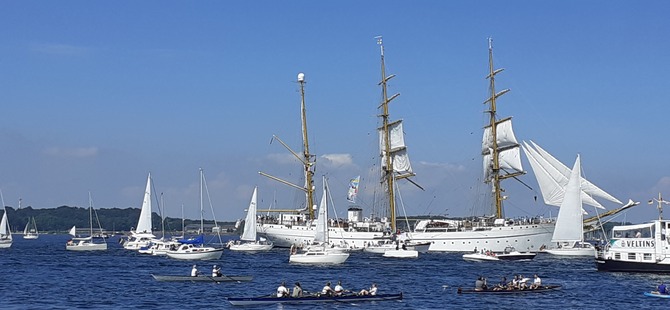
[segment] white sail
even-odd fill
[[[523,172],[523,168],[521,162],[520,152],[518,143],[513,132],[511,118],[507,118],[498,122],[496,126],[496,140],[498,152],[498,157],[500,168],[510,173],[517,172]],[[491,176],[493,164],[491,155],[493,146],[493,142],[491,130],[491,126],[487,126],[484,130],[482,141],[483,169],[485,176],[485,180],[489,180]]]
[[[3,215],[1,222],[0,220],[0,236],[5,237],[6,237],[11,240],[12,238],[8,222],[7,213],[5,209]]]
[[[564,189],[569,180],[571,170],[547,152],[531,141],[532,146],[524,141],[523,146],[524,151],[531,165],[541,190],[543,198],[546,204],[560,206],[564,196],[565,191]],[[607,199],[609,201],[621,203],[620,201],[583,178],[581,178],[581,191],[580,195],[582,203],[593,206],[600,209],[605,209],[594,197]]]
[[[582,182],[581,187],[583,192],[587,193],[589,195],[605,199],[614,203],[623,204],[622,202],[608,193],[593,184],[586,179],[582,178]],[[537,151],[544,158],[553,166],[557,168],[560,171],[567,177],[570,173],[570,169],[538,145],[532,141],[529,141]]]
[[[324,177],[323,193],[318,211],[316,227],[314,241],[319,242],[328,243],[329,239],[327,227],[328,218],[327,203],[327,192],[325,183],[325,179]]]
[[[561,204],[557,218],[554,233],[552,237],[552,242],[559,242],[582,241],[583,237],[582,201],[580,195],[581,191],[580,158],[578,155],[573,168],[571,172],[569,181],[565,189],[565,196]]]
[[[392,158],[393,171],[401,175],[409,174],[413,174],[404,139],[404,135],[402,123],[402,119],[389,124],[389,135],[390,151]],[[381,153],[381,157],[382,167],[386,168],[386,157],[384,153],[385,147],[385,136],[383,128],[378,128],[379,136],[379,142]]]
[[[74,237],[76,237],[76,226],[74,226],[69,230],[69,234],[73,236]]]
[[[255,187],[252,196],[247,212],[243,233],[240,238],[241,240],[250,241],[256,241],[256,221],[257,199],[257,187]]]
[[[30,222],[31,221],[28,221],[25,226],[23,233],[25,235],[29,234],[28,233],[28,229]]]
[[[135,230],[136,233],[152,233],[152,216],[151,187],[151,176],[149,173],[142,206],[137,226]]]

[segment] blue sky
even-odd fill
[[[480,146],[488,84],[487,37],[493,37],[495,66],[507,68],[498,78],[498,88],[513,89],[499,101],[499,115],[514,116],[516,136],[523,140],[533,140],[569,166],[580,152],[584,176],[623,201],[631,198],[644,203],[625,214],[628,221],[641,222],[655,218],[657,210],[645,203],[660,192],[670,198],[670,173],[668,133],[668,52],[669,4],[663,1],[572,1],[550,2],[518,1],[340,1],[336,2],[222,1],[63,2],[17,1],[3,3],[0,12],[0,182],[6,205],[17,207],[18,199],[35,208],[87,204],[87,193],[91,190],[96,207],[140,207],[146,174],[152,173],[157,191],[163,192],[167,216],[180,217],[182,203],[187,217],[198,218],[198,167],[204,168],[217,220],[242,219],[254,186],[259,185],[259,207],[269,206],[275,198],[278,208],[291,208],[302,198],[295,190],[257,175],[259,170],[297,182],[301,169],[279,143],[268,143],[274,133],[297,151],[300,147],[298,72],[306,73],[307,112],[311,151],[317,155],[317,188],[322,174],[328,176],[338,212],[343,216],[348,205],[344,199],[349,178],[363,175],[360,205],[370,213],[377,176],[369,171],[375,160],[379,69],[379,50],[373,37],[384,36],[388,73],[396,74],[389,91],[403,94],[391,104],[391,117],[404,119],[407,145],[417,177],[425,192],[403,183],[401,191],[407,213],[464,216],[482,213]],[[556,215],[557,209],[533,200],[540,193],[531,171],[523,179],[534,191],[507,181],[507,216]]]

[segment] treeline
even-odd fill
[[[17,210],[11,207],[5,207],[11,227],[12,232],[22,232],[27,222],[34,216],[39,231],[66,232],[73,226],[75,226],[80,229],[89,227],[89,209],[82,207],[59,206],[61,207],[46,209],[34,209],[31,207],[25,207]],[[109,209],[98,209],[94,210],[93,221],[94,230],[98,230],[98,225],[96,221],[96,214],[102,228],[107,231],[121,232],[125,232],[129,231],[136,226],[140,213],[141,209],[137,208],[113,208]],[[182,225],[182,219],[167,217],[165,221],[165,230],[168,232],[181,231]],[[156,212],[152,212],[152,224],[155,231],[160,231],[161,227],[161,218]],[[184,219],[185,225],[194,224],[200,224],[200,220]],[[229,226],[235,225],[229,222],[219,222],[218,225]],[[214,224],[214,221],[209,220],[205,220],[205,224]]]

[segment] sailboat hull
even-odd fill
[[[28,234],[30,235],[25,235],[24,234],[23,239],[28,240],[33,240],[38,239],[39,235],[33,234]]]
[[[314,264],[339,264],[343,263],[348,259],[349,255],[348,253],[337,252],[323,251],[309,251],[304,253],[290,255],[289,262],[293,263]]]
[[[596,252],[594,248],[559,248],[555,249],[547,249],[543,251],[545,252],[553,255],[562,256],[574,256],[595,257]]]
[[[248,243],[234,244],[230,245],[229,248],[230,250],[235,251],[252,252],[267,251],[271,250],[273,247],[273,243],[265,244],[253,242],[246,242]]]
[[[66,250],[71,251],[102,251],[107,250],[107,244],[86,243],[84,244],[66,245]]]
[[[10,248],[12,244],[12,240],[9,240],[8,242],[4,240],[0,240],[0,248]]]
[[[223,248],[218,249],[214,248],[206,248],[202,250],[196,250],[188,252],[184,252],[168,251],[166,254],[168,257],[181,260],[216,260],[220,259],[223,253]]]

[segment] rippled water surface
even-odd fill
[[[16,234],[12,248],[0,250],[0,309],[281,309],[389,309],[585,309],[650,309],[670,306],[670,300],[646,297],[641,293],[652,290],[660,281],[670,280],[670,276],[647,274],[610,273],[598,272],[591,258],[557,258],[542,253],[531,261],[474,263],[463,261],[460,254],[442,253],[422,253],[418,259],[389,259],[367,253],[353,253],[344,264],[336,266],[308,266],[288,264],[288,249],[276,249],[265,253],[251,254],[237,253],[226,250],[220,261],[196,262],[202,271],[210,271],[213,264],[221,265],[225,275],[253,275],[253,281],[244,283],[220,283],[156,282],[150,274],[173,275],[177,274],[188,275],[193,262],[142,255],[122,249],[116,237],[109,241],[109,250],[105,252],[78,253],[65,251],[66,235],[41,235],[38,240],[24,240]],[[359,290],[376,281],[382,294],[403,291],[405,299],[398,301],[296,305],[279,305],[255,307],[233,307],[226,301],[226,297],[258,296],[273,293],[280,282],[285,281],[290,289],[295,281],[300,281],[306,291],[318,291],[328,281],[334,282],[341,280],[345,289]],[[457,286],[472,287],[477,276],[483,275],[492,283],[519,273],[529,277],[538,272],[545,284],[562,284],[562,291],[517,295],[456,295]]]

